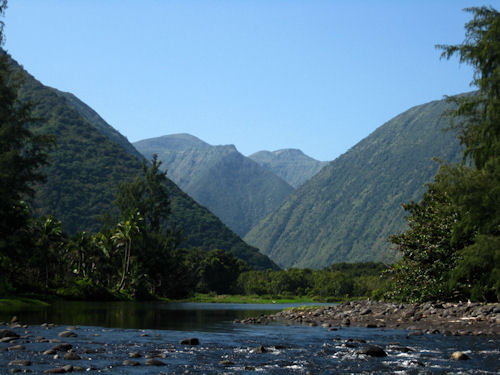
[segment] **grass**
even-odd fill
[[[208,303],[228,303],[251,304],[261,304],[284,303],[307,303],[316,302],[311,297],[283,296],[267,296],[249,295],[251,296],[243,295],[222,295],[206,294],[196,293],[193,297],[185,299],[175,300],[170,300],[173,302],[185,302]]]
[[[0,310],[14,310],[22,308],[30,307],[34,307],[47,306],[50,304],[39,299],[24,297],[12,297],[10,298],[4,298],[0,299]]]

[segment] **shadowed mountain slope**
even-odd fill
[[[134,146],[148,159],[154,154],[158,154],[158,158],[163,162],[163,167],[168,170],[168,176],[186,192],[200,203],[208,208],[230,228],[238,234],[243,235],[280,204],[293,190],[291,186],[271,172],[261,166],[257,163],[239,153],[233,145],[212,146],[189,134],[174,134],[135,142]]]
[[[318,161],[304,154],[301,150],[295,149],[283,149],[271,152],[269,151],[260,151],[249,156],[248,157],[280,177],[293,187],[296,188],[298,187],[318,173],[329,162]]]
[[[113,205],[114,195],[121,181],[130,180],[142,171],[142,163],[136,150],[123,136],[110,126],[89,107],[72,95],[43,85],[19,66],[15,61],[11,60],[14,67],[24,79],[19,95],[21,100],[28,100],[34,104],[33,113],[44,121],[32,128],[33,131],[56,136],[56,145],[50,152],[50,165],[45,168],[47,182],[37,187],[37,195],[34,205],[35,213],[39,215],[53,214],[63,222],[64,230],[71,234],[81,231],[98,231],[101,227],[101,216],[115,214]],[[209,211],[197,203],[169,180],[167,186],[171,198],[172,212],[170,225],[183,231],[183,247],[197,247],[207,250],[218,248],[229,251],[256,268],[271,268],[276,266],[256,249],[246,244]]]
[[[434,101],[411,109],[395,117],[322,169],[319,173],[289,196],[279,208],[265,218],[246,235],[245,241],[259,248],[282,267],[306,267],[321,268],[335,262],[376,261],[392,262],[398,257],[387,240],[388,235],[400,232],[405,228],[404,212],[400,204],[419,199],[424,191],[424,184],[432,180],[439,165],[431,158],[436,157],[452,162],[461,160],[461,150],[454,133],[441,131],[449,123],[440,116],[448,106],[444,101]]]

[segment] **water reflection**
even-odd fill
[[[141,302],[79,302],[59,301],[49,306],[32,308],[26,310],[11,312],[0,312],[0,320],[8,320],[14,312],[20,320],[32,324],[40,324],[46,322],[59,324],[97,326],[121,328],[182,330],[191,331],[231,331],[235,327],[229,323],[234,320],[276,312],[285,308],[305,304],[225,304],[191,303]]]

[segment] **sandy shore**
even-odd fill
[[[443,303],[403,304],[372,301],[352,301],[337,305],[312,309],[298,309],[286,310],[273,315],[262,316],[243,320],[235,322],[246,324],[268,324],[272,322],[281,322],[293,324],[305,324],[313,326],[319,325],[333,329],[349,326],[372,328],[395,328],[412,330],[410,334],[439,333],[446,335],[500,335],[500,304],[464,303]]]

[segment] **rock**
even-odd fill
[[[67,360],[80,360],[81,358],[77,353],[71,351],[69,352],[68,352],[64,355],[64,359]]]
[[[146,360],[145,364],[151,366],[164,366],[165,364],[165,363],[159,360],[153,358],[151,359]]]
[[[266,353],[268,351],[264,346],[260,346],[256,348],[253,351],[253,352],[258,353]]]
[[[218,363],[225,366],[235,365],[234,364],[232,361],[228,360],[223,360]]]
[[[139,366],[140,364],[139,362],[131,360],[124,360],[122,363],[122,365],[127,366]]]
[[[4,337],[0,339],[0,343],[9,343],[17,340],[19,338],[15,337]]]
[[[56,351],[67,351],[71,349],[72,349],[72,345],[67,343],[62,343],[53,347],[52,350]]]
[[[361,354],[370,356],[375,357],[383,357],[387,356],[386,352],[380,347],[376,346],[368,346],[362,348],[357,351],[357,354]]]
[[[0,332],[0,338],[11,337],[15,338],[19,338],[19,335],[16,333],[10,330],[5,329],[1,329]]]
[[[71,337],[77,337],[78,335],[72,331],[63,331],[58,334],[59,337],[66,337],[64,338]]]
[[[49,349],[45,351],[41,354],[46,355],[53,355],[57,353],[57,351],[53,349]]]
[[[130,354],[129,352],[129,357],[132,358],[140,358],[141,356],[142,355],[138,352],[131,352]]]
[[[32,362],[29,360],[14,360],[10,362],[7,364],[10,366],[31,366]]]
[[[450,359],[455,360],[469,360],[470,358],[468,355],[460,351],[457,351],[451,354]]]
[[[364,308],[366,309],[361,310],[359,314],[362,315],[366,315],[371,313],[373,311],[369,308]]]
[[[62,367],[66,372],[72,372],[74,369],[75,368],[71,365],[66,365]]]
[[[18,322],[18,318],[17,316],[13,316],[10,321],[11,323],[15,323]]]
[[[187,338],[180,341],[181,346],[182,345],[199,345],[199,340],[196,338]]]
[[[45,370],[44,373],[64,373],[68,372],[62,367],[58,367],[60,368],[54,368]]]
[[[343,320],[342,323],[343,326],[350,326],[351,322],[349,318],[347,318]]]
[[[26,349],[25,346],[21,345],[16,345],[8,347],[8,349],[9,351],[14,350],[24,350]]]

